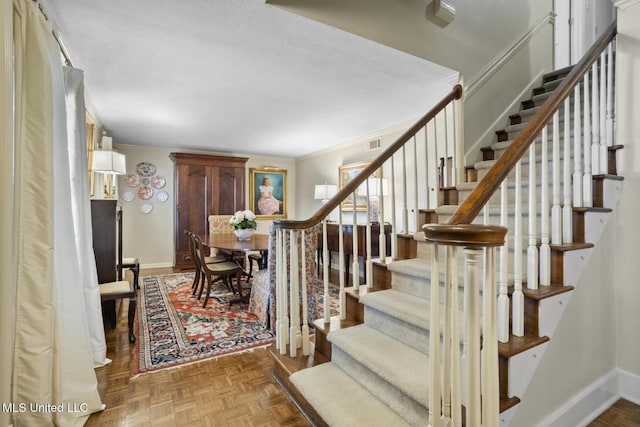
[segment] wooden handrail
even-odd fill
[[[313,226],[319,223],[333,211],[341,203],[349,196],[371,175],[380,167],[420,130],[452,101],[462,97],[462,85],[456,85],[452,89],[441,101],[432,108],[410,128],[406,131],[390,146],[374,160],[355,177],[351,180],[331,199],[326,203],[311,217],[305,220],[274,220],[274,226],[277,229],[305,229]]]
[[[617,32],[617,23],[614,21],[571,71],[542,106],[540,110],[527,124],[518,136],[500,157],[499,161],[495,163],[446,223],[451,225],[471,223],[518,162],[526,153],[528,149],[563,104],[566,98],[570,96],[574,88],[581,80],[592,64],[613,39]]]

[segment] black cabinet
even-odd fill
[[[92,226],[93,246],[96,263],[98,279],[98,283],[105,283],[117,281],[117,200],[91,200],[91,210]],[[102,302],[103,320],[106,325],[115,328],[116,324],[116,310],[115,301]]]

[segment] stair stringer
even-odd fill
[[[521,374],[517,377],[509,374],[508,396],[524,396],[529,385],[547,348],[553,342],[551,340],[510,358],[508,364],[509,373],[517,372]],[[539,311],[539,336],[547,336],[552,339],[554,333],[574,292],[579,291],[579,286],[573,291],[564,293],[541,301]],[[577,285],[593,252],[593,247],[567,252],[563,258],[563,269],[564,285]],[[592,240],[586,240],[597,245],[600,236],[610,218],[612,213],[587,212],[585,220],[585,237],[589,236]],[[511,427],[511,420],[521,405],[515,405],[500,414],[500,427]],[[620,195],[621,185],[617,184],[610,192],[607,207],[614,209]]]

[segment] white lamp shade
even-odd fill
[[[382,178],[370,178],[358,187],[357,194],[360,196],[367,196],[367,184],[369,187],[369,196],[388,196],[388,183],[387,179]]]
[[[337,192],[337,185],[322,184],[320,185],[315,185],[314,199],[319,200],[327,200],[333,197]]]
[[[91,171],[107,174],[126,174],[126,162],[125,155],[114,151],[98,150],[93,150],[92,163]]]

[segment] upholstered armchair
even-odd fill
[[[269,247],[267,261],[267,268],[258,271],[254,275],[248,311],[258,316],[263,326],[275,331],[276,317],[275,291],[276,285],[276,235],[274,226],[272,225],[269,232]],[[306,247],[305,251],[308,318],[310,321],[316,318],[316,309],[319,290],[323,288],[323,282],[316,274],[316,251],[318,234],[321,230],[321,224],[305,230],[305,239]],[[285,239],[285,255],[288,261],[290,254],[290,240],[287,232],[287,239]],[[298,242],[297,248],[302,247],[302,242]]]

